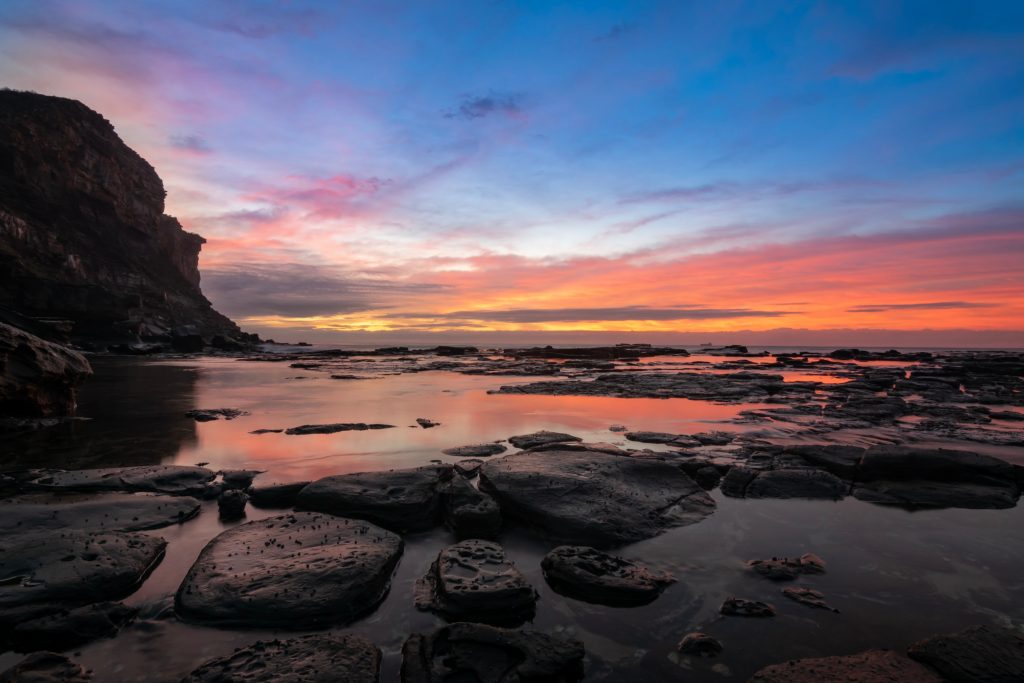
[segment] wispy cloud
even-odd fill
[[[470,120],[479,119],[495,114],[503,114],[508,116],[517,117],[522,114],[521,96],[513,93],[499,93],[492,91],[484,95],[465,95],[457,108],[445,112],[444,118]]]
[[[878,304],[865,304],[846,309],[850,313],[876,313],[889,311],[910,310],[938,310],[957,309],[990,308],[997,304],[975,302],[955,301],[942,301],[938,302],[900,303]]]
[[[431,318],[452,321],[485,321],[515,323],[578,322],[667,321],[684,320],[704,320],[779,316],[792,315],[792,311],[753,310],[747,309],[721,309],[697,307],[655,308],[644,306],[622,306],[620,307],[483,310],[469,310],[440,313],[414,313],[386,314],[383,318]]]

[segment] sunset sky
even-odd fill
[[[379,339],[607,339],[694,342],[1009,344],[1024,342],[1024,2],[510,2],[65,2],[4,0],[0,5],[0,85],[79,99],[111,120],[122,138],[154,165],[167,186],[167,211],[207,239],[201,258],[203,290],[219,310],[264,336],[315,341]]]

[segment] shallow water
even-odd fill
[[[540,572],[540,559],[554,544],[518,530],[506,531],[499,540],[540,594],[534,628],[576,636],[585,642],[587,681],[639,680],[742,681],[763,665],[797,657],[853,653],[870,647],[903,648],[916,639],[978,623],[1024,623],[1024,513],[1020,510],[945,510],[914,513],[866,504],[851,498],[840,502],[730,499],[714,491],[718,510],[704,521],[616,551],[671,571],[680,579],[652,604],[636,608],[603,607],[565,598],[549,590]],[[417,466],[435,459],[452,462],[440,449],[545,429],[573,433],[587,440],[629,444],[607,427],[621,423],[632,429],[683,433],[754,427],[722,422],[757,404],[719,405],[702,401],[487,394],[487,390],[535,378],[471,376],[446,372],[388,375],[366,380],[339,380],[279,363],[211,359],[164,361],[98,358],[95,377],[80,395],[80,415],[94,418],[34,439],[2,446],[3,465],[80,467],[207,462],[212,469],[248,467],[267,470],[266,478],[300,480],[338,473]],[[169,614],[172,594],[204,545],[224,528],[211,501],[196,520],[150,532],[169,540],[166,558],[127,603],[143,607],[143,618],[114,638],[87,645],[74,657],[96,672],[97,681],[176,681],[202,661],[279,632],[216,629],[180,623]],[[366,635],[385,651],[383,681],[397,681],[401,644],[409,633],[442,625],[442,619],[413,609],[412,588],[442,546],[455,540],[446,530],[410,535],[389,596],[376,612],[345,630]],[[821,589],[841,614],[807,608],[783,598],[780,585],[748,573],[742,565],[745,559],[816,552],[828,562],[828,573],[795,583]],[[248,433],[258,428],[281,428],[310,423],[362,421],[393,423],[396,429],[306,436]],[[724,642],[724,655],[708,660],[679,659],[674,653],[679,637],[692,630],[705,630]],[[718,617],[718,606],[730,595],[774,603],[780,616],[767,620]],[[183,416],[186,409],[237,407],[253,413],[238,419],[197,424]],[[443,423],[434,429],[411,427],[419,416]],[[21,657],[8,652],[0,656],[0,671]],[[281,513],[248,508],[250,520]]]

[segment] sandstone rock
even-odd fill
[[[202,467],[171,465],[57,471],[48,473],[32,481],[31,485],[44,489],[58,491],[139,491],[183,495],[202,495],[216,475],[210,470]]]
[[[503,453],[508,449],[503,444],[495,443],[482,443],[451,448],[441,451],[445,454],[450,456],[472,458],[487,457]]]
[[[720,641],[705,633],[701,632],[692,632],[685,635],[681,640],[677,646],[678,651],[684,654],[700,657],[714,657],[721,653],[724,649]]]
[[[0,537],[12,534],[62,530],[89,531],[136,531],[159,528],[189,520],[199,514],[200,502],[193,498],[140,493],[135,494],[117,493],[34,493],[20,495],[0,501]]]
[[[329,476],[313,482],[301,490],[297,498],[297,505],[303,509],[368,520],[387,528],[400,531],[430,529],[442,521],[442,484],[451,479],[453,470],[450,465],[432,465],[419,468]]]
[[[728,616],[761,617],[773,617],[776,613],[774,606],[760,601],[752,601],[739,598],[731,597],[726,599],[720,609],[720,614]]]
[[[556,592],[589,602],[617,606],[630,606],[647,604],[656,599],[667,586],[676,581],[672,574],[653,570],[642,564],[604,553],[596,549],[583,546],[559,546],[548,553],[543,559],[541,564],[546,580]]]
[[[1009,683],[1024,680],[1024,636],[1019,629],[989,625],[982,625],[968,628],[953,634],[928,638],[911,645],[908,651],[910,657],[933,668],[945,679],[951,683]]]
[[[68,650],[98,639],[115,636],[118,631],[135,617],[137,610],[121,603],[103,602],[59,612],[20,623],[13,629],[12,638],[14,647],[17,651],[26,652],[37,650]]]
[[[824,681],[842,681],[852,683],[940,683],[941,679],[926,668],[897,653],[886,650],[872,650],[852,655],[802,659],[771,665],[760,670],[750,679],[750,683],[820,683]]]
[[[281,483],[271,482],[255,485],[248,490],[250,503],[255,507],[272,508],[286,508],[295,506],[300,491],[311,482],[305,481]]]
[[[302,425],[284,430],[284,434],[293,435],[329,434],[346,431],[354,431],[375,430],[393,428],[395,425],[379,424],[355,423],[334,423],[330,424],[308,425]]]
[[[285,640],[259,641],[247,647],[236,650],[233,654],[209,661],[186,676],[181,683],[282,683],[288,682],[303,683],[378,683],[382,656],[380,650],[365,638],[357,635],[326,635],[316,634]]]
[[[502,519],[498,504],[491,496],[476,489],[464,477],[453,477],[444,487],[445,520],[458,539],[493,539],[501,529]]]
[[[666,462],[624,457],[591,452],[554,451],[541,453],[526,452],[487,462],[481,467],[481,489],[496,498],[506,518],[513,517],[544,532],[553,538],[602,547],[621,545],[655,536],[670,528],[692,524],[714,512],[714,501],[682,470]]]
[[[582,438],[567,434],[542,430],[531,434],[512,436],[508,440],[514,447],[522,449],[529,449],[538,446],[556,443],[573,442],[581,442]]]
[[[387,593],[393,571],[402,552],[403,544],[398,536],[366,522],[312,513],[295,513],[247,523],[229,529],[212,540],[204,549],[184,579],[176,595],[176,611],[184,618],[213,624],[301,629],[349,623],[376,608]]]
[[[532,618],[536,601],[536,592],[521,573],[506,557],[503,548],[496,543],[473,538],[444,548],[432,564],[426,575],[416,582],[415,601],[417,609],[435,612],[452,621],[470,621],[513,626]]]
[[[64,656],[51,652],[37,652],[30,655],[9,669],[0,674],[0,683],[87,683],[92,680],[92,676],[82,667]]]
[[[470,623],[455,623],[432,632],[414,634],[408,638],[402,648],[403,660],[401,671],[401,683],[450,683],[461,680],[483,683],[576,683],[583,678],[584,646],[578,641],[556,637],[530,630],[511,630]]]
[[[7,324],[0,323],[0,414],[23,417],[54,417],[74,415],[76,407],[75,390],[93,371],[84,356],[63,346],[47,341]],[[0,253],[2,249],[3,232],[0,227]]]

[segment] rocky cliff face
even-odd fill
[[[153,167],[121,141],[108,121],[78,101],[32,93],[0,90],[0,307],[29,318],[71,321],[71,337],[80,340],[105,340],[166,337],[177,332],[229,338],[243,337],[237,325],[214,310],[201,291],[198,257],[204,238],[185,231],[176,219],[163,213],[165,189]]]

